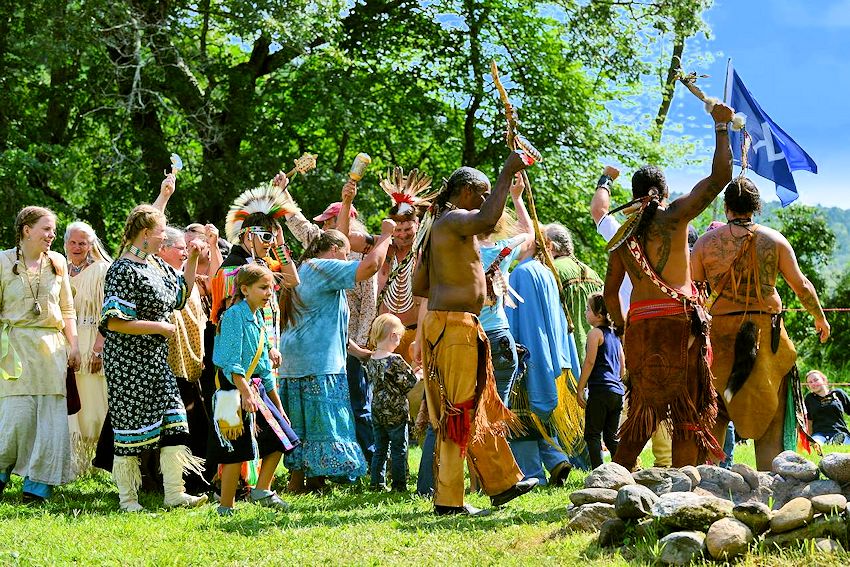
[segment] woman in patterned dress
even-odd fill
[[[98,331],[98,327],[103,300],[104,279],[111,260],[91,226],[84,222],[76,221],[66,227],[64,241],[77,317],[78,340],[81,357],[81,368],[76,374],[76,384],[80,396],[81,408],[79,412],[69,417],[72,452],[72,467],[75,472],[82,473],[88,470],[103,426],[107,408],[107,389],[102,367],[102,353],[104,338]]]
[[[189,437],[186,410],[181,400],[175,377],[167,363],[168,339],[176,328],[168,321],[172,311],[183,307],[194,283],[199,250],[194,244],[189,247],[185,276],[155,256],[162,244],[166,220],[162,211],[149,205],[141,205],[132,210],[127,220],[121,243],[122,255],[109,268],[106,277],[101,325],[101,332],[105,335],[104,362],[114,439],[113,476],[119,491],[120,508],[125,511],[142,511],[137,494],[141,480],[139,457],[143,450],[159,448],[166,507],[200,505],[206,501],[206,496],[197,497],[184,494],[183,469],[197,469],[200,460],[193,458],[186,445]],[[165,183],[173,183],[173,176],[167,176]]]

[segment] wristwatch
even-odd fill
[[[93,357],[98,359],[102,359],[103,355],[102,351],[94,351],[93,349],[92,353]]]

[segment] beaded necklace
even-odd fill
[[[152,254],[144,251],[133,245],[129,245],[128,252],[143,261],[146,261]]]
[[[32,281],[30,277],[29,272],[25,265],[23,272],[19,274],[21,278],[22,283],[24,283],[24,273],[26,273],[26,280],[25,285],[29,290],[33,300],[33,305],[31,309],[32,313],[37,317],[41,315],[42,311],[42,308],[39,302],[38,297],[40,291],[41,275],[43,267],[43,255],[40,255],[38,269],[35,277],[36,285],[34,290],[32,286]]]

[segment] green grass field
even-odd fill
[[[659,550],[645,545],[626,551],[600,550],[590,534],[560,534],[567,519],[568,494],[582,485],[586,473],[574,472],[566,488],[542,488],[513,502],[486,518],[436,518],[429,501],[412,496],[372,493],[360,485],[336,487],[325,496],[284,496],[292,510],[282,514],[239,502],[235,517],[218,518],[214,504],[191,510],[162,510],[162,496],[143,494],[142,503],[151,511],[134,515],[117,512],[117,494],[109,476],[99,473],[56,490],[52,502],[42,507],[27,507],[20,505],[20,479],[14,479],[0,501],[0,565],[78,564],[83,565],[213,565],[281,564],[296,565],[379,565],[407,564],[432,565],[623,565],[652,564]],[[755,551],[741,565],[811,565],[815,557],[818,565],[845,565],[850,563],[850,554],[822,558],[807,548],[779,553]],[[753,463],[751,446],[738,446],[735,461]],[[420,452],[414,446],[410,456],[412,473],[417,470]],[[483,507],[490,501],[485,497],[473,494],[468,501]],[[642,458],[646,467],[652,463],[647,450]]]

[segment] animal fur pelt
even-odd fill
[[[724,400],[728,403],[742,387],[750,375],[756,362],[759,347],[760,331],[755,323],[751,321],[745,321],[742,325],[736,336],[734,348],[734,356],[731,373],[725,390],[723,394]]]

